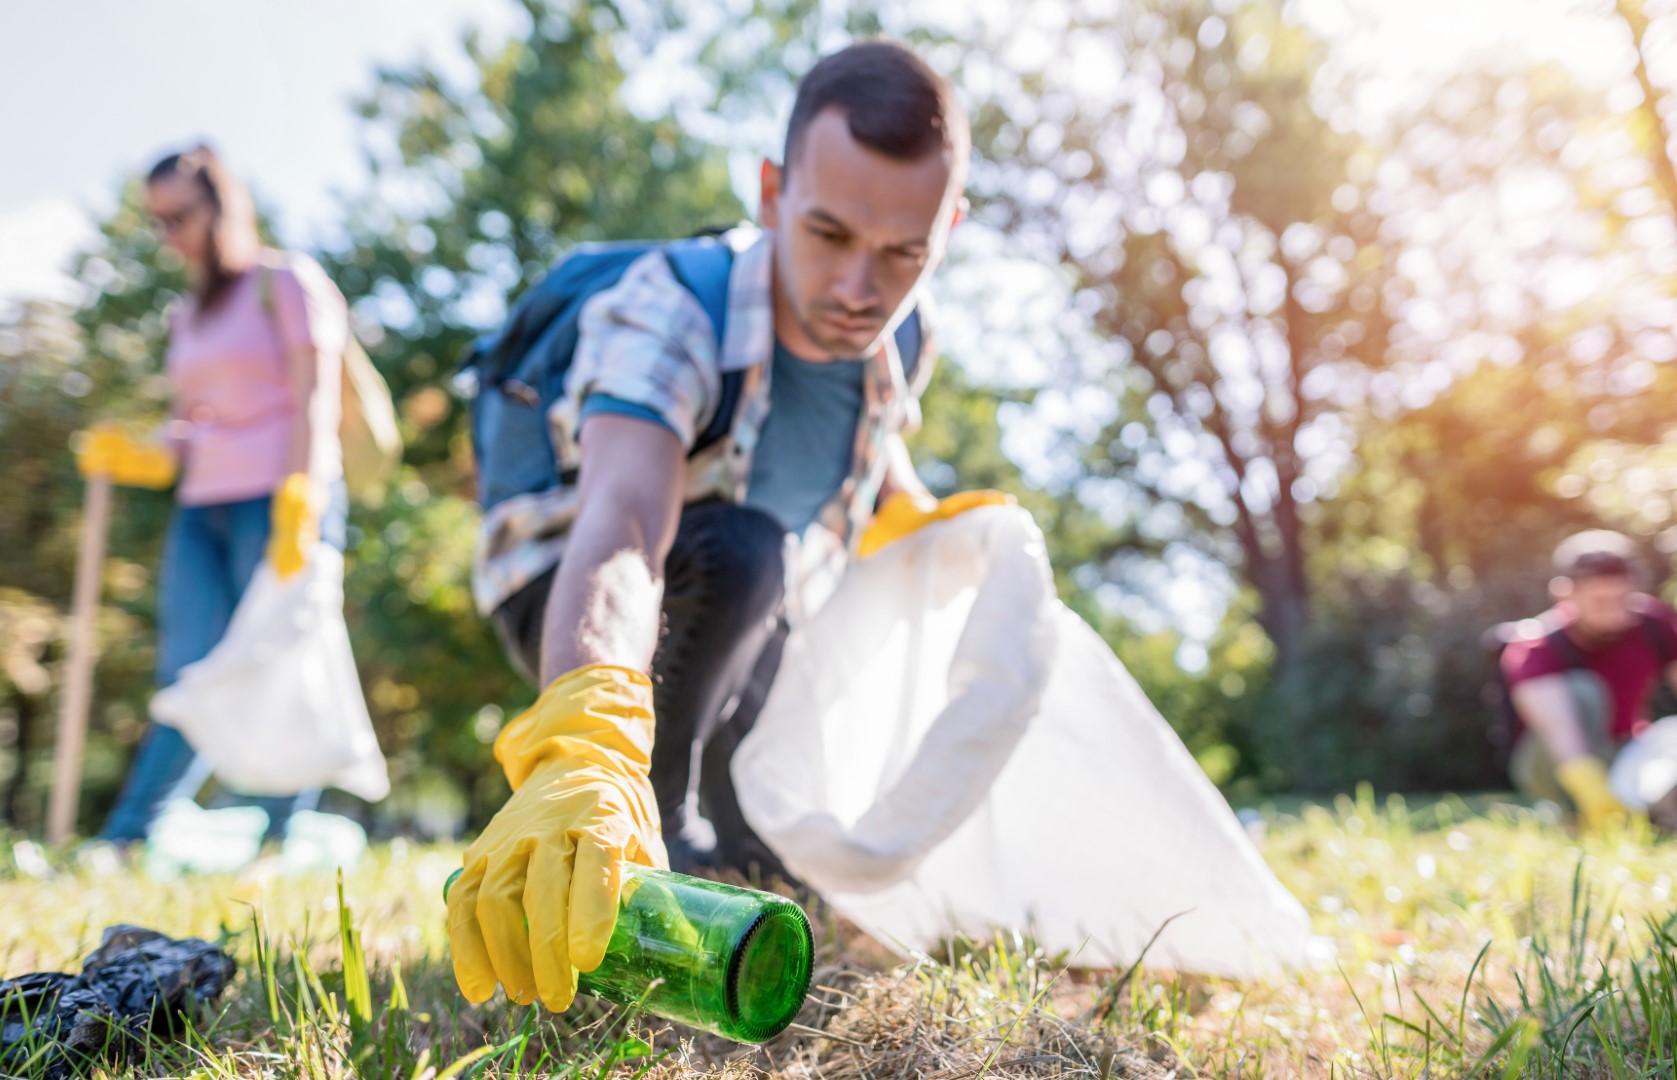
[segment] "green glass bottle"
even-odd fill
[[[633,865],[625,866],[618,918],[601,966],[579,977],[580,992],[742,1042],[763,1042],[785,1029],[801,1008],[813,971],[813,939],[808,920],[799,905],[776,895]],[[445,885],[443,897],[461,872],[457,869]]]

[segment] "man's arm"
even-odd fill
[[[1557,673],[1522,680],[1512,686],[1511,699],[1520,717],[1542,742],[1556,766],[1587,756],[1590,751],[1582,719],[1579,715],[1566,675]]]
[[[685,456],[678,436],[660,424],[640,419],[604,413],[589,418],[580,435],[583,457],[579,478],[577,513],[546,609],[541,654],[541,679],[544,687],[568,672],[588,664],[606,663],[646,672],[657,643],[665,561],[679,521]]]

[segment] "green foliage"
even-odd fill
[[[1138,635],[1120,621],[1109,617],[1095,624],[1149,698],[1171,724],[1207,775],[1234,799],[1289,787],[1284,756],[1271,752],[1264,718],[1274,656],[1273,646],[1248,614],[1253,602],[1245,598],[1228,613],[1208,648],[1205,667],[1185,674],[1180,661],[1183,639],[1179,631]]]
[[[1480,642],[1496,611],[1479,588],[1449,589],[1402,573],[1353,576],[1321,599],[1295,671],[1277,676],[1254,704],[1251,736],[1271,790],[1343,791],[1368,778],[1391,790],[1473,790],[1505,786],[1501,757],[1492,742],[1495,714],[1484,694],[1494,678],[1493,657]],[[1530,611],[1514,603],[1501,609],[1505,618],[1521,617]]]
[[[12,632],[5,635],[8,661],[0,671],[0,755],[7,780],[1,813],[20,826],[33,827],[41,822],[45,796],[38,773],[50,753],[57,703],[53,687],[61,661],[78,541],[83,487],[69,450],[72,434],[103,416],[147,428],[162,416],[166,389],[158,375],[168,305],[178,293],[180,274],[157,256],[156,245],[144,228],[139,190],[130,187],[103,228],[98,252],[76,259],[70,272],[88,291],[89,301],[73,311],[48,302],[28,305],[0,329],[0,443],[6,447],[6,467],[0,474],[0,619]],[[141,733],[153,659],[154,579],[169,500],[154,493],[122,490],[116,497],[98,628],[102,645],[98,675],[100,699],[93,718],[87,763],[90,792],[83,809],[101,814],[124,770],[126,753]]]
[[[1183,2],[1133,6],[1113,14],[1100,4],[1074,4],[1062,15],[1022,8],[977,62],[996,90],[975,109],[975,140],[986,160],[974,177],[979,221],[1005,234],[1031,258],[1057,260],[1071,283],[1066,303],[1083,325],[1066,343],[1062,378],[1071,386],[1103,389],[1115,408],[1084,450],[1085,488],[1125,505],[1124,527],[1154,547],[1187,543],[1234,570],[1260,601],[1255,613],[1288,664],[1308,616],[1311,583],[1305,578],[1306,518],[1338,444],[1348,387],[1388,363],[1385,320],[1373,301],[1389,268],[1378,243],[1379,219],[1354,195],[1353,168],[1364,149],[1320,115],[1315,94],[1327,46],[1278,5]],[[1024,36],[1072,62],[1036,70],[994,70],[1013,36]],[[1121,561],[1090,568],[1121,580]]]
[[[474,86],[456,86],[426,65],[384,72],[362,108],[374,177],[372,193],[348,207],[344,242],[321,259],[354,305],[374,361],[389,381],[402,413],[407,463],[385,507],[357,510],[346,593],[357,654],[399,797],[388,812],[406,819],[433,797],[413,792],[458,792],[471,819],[481,821],[505,799],[506,788],[487,751],[499,724],[534,698],[513,674],[487,625],[473,610],[468,583],[477,518],[465,402],[442,388],[472,339],[500,317],[503,298],[514,298],[573,242],[678,235],[740,218],[721,150],[692,138],[672,118],[636,116],[620,100],[625,74],[616,57],[631,29],[610,3],[546,4],[529,0],[529,32],[495,48],[467,41],[479,74]]]

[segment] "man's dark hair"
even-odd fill
[[[800,82],[787,131],[782,167],[789,171],[807,128],[816,116],[832,106],[844,110],[850,134],[860,144],[897,161],[915,161],[935,153],[949,154],[952,186],[963,182],[971,139],[967,120],[948,83],[904,44],[879,38],[855,44],[820,60]]]
[[[1594,577],[1635,577],[1638,572],[1638,562],[1634,544],[1622,534],[1607,530],[1589,530],[1569,537],[1558,546],[1554,554],[1554,567],[1559,576],[1576,581]]]

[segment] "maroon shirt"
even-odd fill
[[[1649,699],[1666,663],[1677,658],[1677,612],[1652,597],[1638,594],[1631,599],[1632,608],[1644,616],[1643,625],[1636,626],[1615,640],[1590,648],[1568,631],[1568,637],[1577,652],[1572,652],[1546,635],[1511,641],[1501,656],[1502,669],[1510,687],[1527,680],[1577,669],[1595,671],[1606,683],[1612,702],[1610,733],[1616,740],[1628,740],[1649,725]],[[1546,631],[1571,627],[1576,617],[1569,604],[1561,603],[1538,620]],[[1655,638],[1665,645],[1664,653]],[[1657,625],[1648,626],[1650,617]]]

